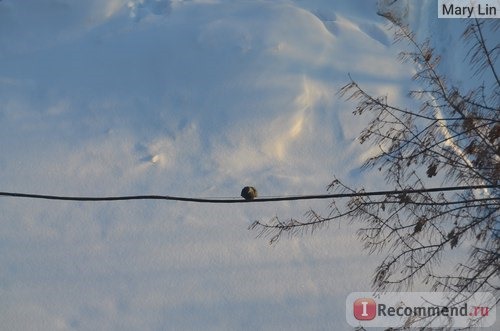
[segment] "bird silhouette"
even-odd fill
[[[257,191],[254,187],[250,186],[246,186],[242,189],[241,194],[241,195],[245,200],[250,201],[248,200],[253,200],[258,196]]]

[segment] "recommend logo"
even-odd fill
[[[490,293],[482,292],[474,293],[463,293],[459,294],[448,292],[388,292],[384,293],[356,292],[348,296],[346,302],[346,320],[352,327],[472,327],[491,327],[496,321],[496,298]]]
[[[376,316],[377,315],[376,308],[377,310],[376,302],[371,298],[361,298],[356,300],[355,300],[353,304],[353,313],[354,317],[358,320],[373,320]]]

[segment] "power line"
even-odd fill
[[[0,192],[0,197],[26,198],[35,199],[53,200],[74,201],[88,202],[107,201],[144,200],[167,200],[191,202],[202,203],[221,203],[225,204],[230,203],[268,202],[299,200],[326,199],[355,197],[370,196],[392,195],[397,194],[408,194],[417,193],[453,191],[475,189],[481,189],[496,188],[500,187],[499,185],[477,185],[473,186],[465,186],[443,187],[421,189],[405,190],[374,191],[368,192],[341,193],[333,194],[307,195],[268,197],[257,198],[253,200],[246,200],[239,198],[198,198],[182,197],[166,195],[141,195],[119,196],[96,197],[82,196],[63,196],[23,193]]]

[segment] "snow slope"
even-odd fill
[[[255,185],[263,196],[322,193],[334,174],[355,186],[380,187],[379,179],[356,170],[369,151],[354,141],[363,123],[351,116],[353,105],[339,99],[335,92],[348,81],[348,73],[372,92],[387,95],[392,101],[407,102],[405,91],[412,68],[394,62],[398,51],[382,18],[376,15],[376,1],[331,1],[125,0],[87,1],[57,0],[2,0],[0,10],[0,191],[79,195],[162,194],[203,197],[236,197],[244,185]],[[77,203],[1,198],[0,203],[0,247],[0,325],[9,330],[310,330],[349,329],[345,320],[345,298],[349,292],[369,290],[371,273],[380,257],[365,255],[355,237],[356,225],[335,224],[311,236],[281,240],[275,247],[246,229],[255,219],[299,217],[311,207],[327,211],[328,201],[263,204],[208,205],[151,201],[103,203]]]

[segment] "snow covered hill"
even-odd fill
[[[123,0],[2,0],[0,8],[0,191],[77,195],[163,194],[200,197],[237,197],[244,185],[255,185],[262,196],[323,193],[334,174],[352,184],[380,187],[380,179],[360,173],[358,167],[370,151],[354,141],[363,124],[351,115],[353,105],[340,99],[336,93],[350,75],[369,90],[401,103],[409,102],[405,94],[413,68],[395,62],[399,46],[394,46],[384,19],[376,15],[377,1],[335,1]],[[273,247],[246,229],[255,219],[299,217],[310,208],[328,210],[328,201],[230,205],[199,205],[190,203],[149,201],[104,203],[77,203],[0,198],[0,325],[7,330],[307,330],[349,329],[345,320],[345,298],[349,292],[369,290],[373,268],[380,257],[365,255],[355,237],[356,225],[334,224],[311,236],[283,240]]]

